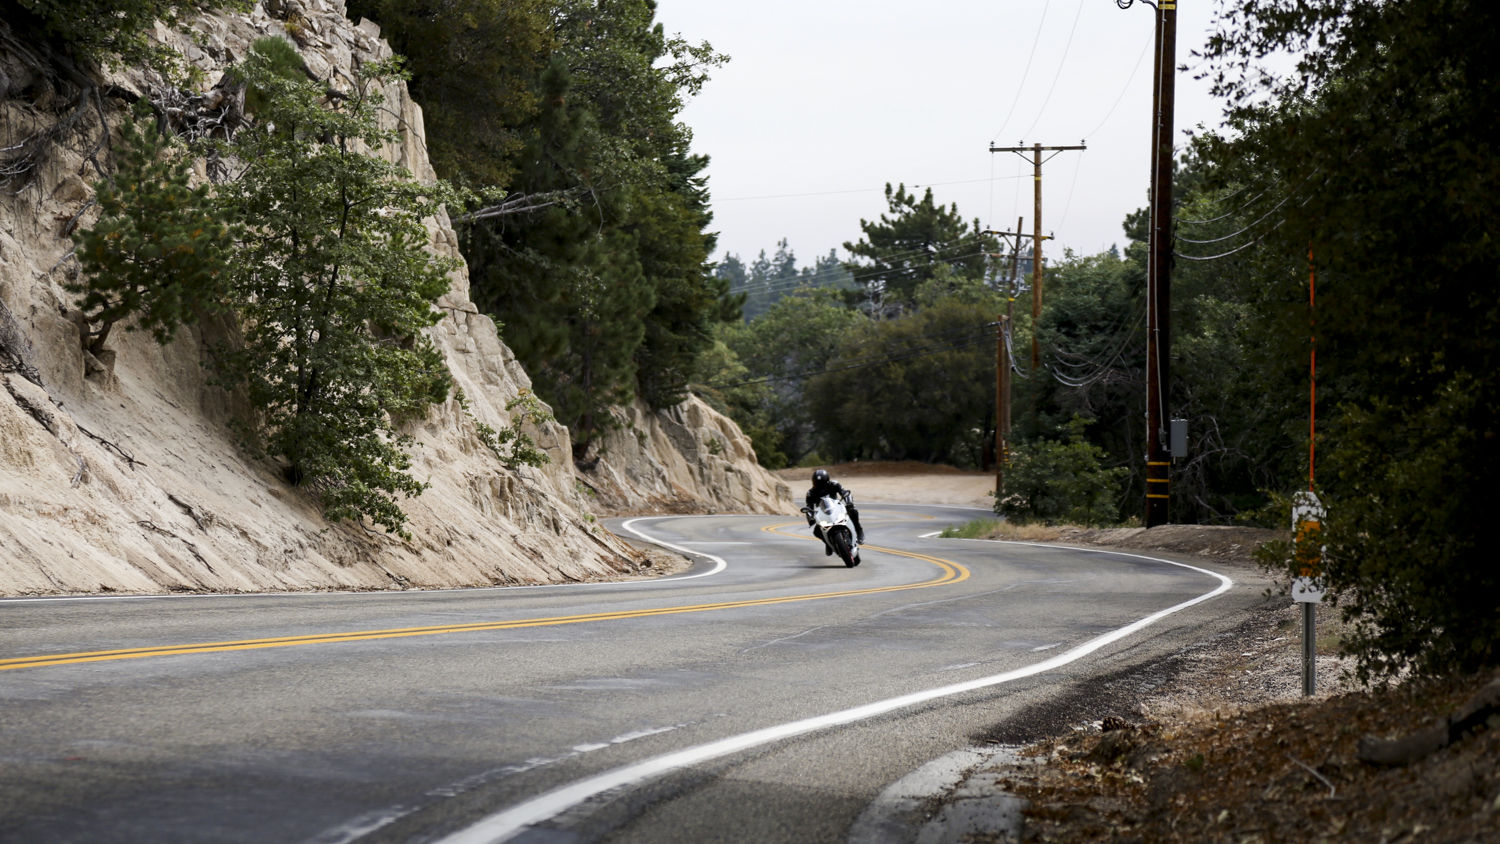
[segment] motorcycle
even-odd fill
[[[844,502],[833,495],[823,497],[815,509],[801,508],[801,512],[808,517],[809,521],[816,524],[816,533],[820,534],[826,549],[837,555],[849,568],[860,564],[859,544]]]

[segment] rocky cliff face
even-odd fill
[[[797,508],[787,484],[758,465],[749,440],[732,421],[695,397],[676,407],[653,413],[640,404],[614,410],[622,426],[605,437],[601,445],[601,456],[596,465],[580,470],[580,479],[596,494],[598,507],[605,512],[725,512],[796,513]]]
[[[460,269],[439,305],[447,315],[431,332],[471,410],[450,399],[409,430],[416,438],[413,473],[432,487],[404,504],[413,540],[406,543],[356,524],[328,524],[306,492],[287,485],[270,465],[246,459],[227,430],[235,399],[207,383],[201,360],[206,343],[223,333],[225,327],[207,323],[181,332],[175,343],[161,348],[147,335],[115,330],[104,354],[90,355],[80,345],[80,314],[62,285],[77,276],[68,233],[93,221],[89,183],[98,177],[90,156],[105,127],[98,114],[83,114],[17,194],[0,199],[0,527],[0,595],[78,592],[250,591],[288,589],[441,587],[582,580],[629,573],[639,565],[633,552],[594,521],[598,502],[575,476],[567,429],[552,424],[532,433],[553,459],[545,468],[507,471],[478,439],[475,420],[499,427],[511,423],[504,405],[531,384],[490,321],[469,301],[467,273]],[[667,423],[644,420],[649,446],[631,438],[642,451],[610,459],[620,485],[608,487],[610,505],[652,501],[658,488],[690,496],[714,490],[703,507],[760,511],[777,510],[773,479],[755,465],[733,424],[690,402]],[[313,73],[335,85],[346,84],[355,63],[390,55],[374,24],[351,25],[340,0],[282,0],[251,12],[202,18],[191,35],[158,31],[212,82],[264,34],[294,38]],[[425,151],[422,112],[399,83],[384,92],[402,142],[383,152],[422,179],[434,178]],[[0,93],[0,145],[7,146],[59,119],[45,103]],[[161,81],[140,70],[122,70],[107,81],[126,91],[147,94]],[[447,219],[431,220],[434,250],[457,257],[457,239]],[[657,480],[650,496],[626,492],[634,473]],[[711,440],[734,445],[731,460],[713,452]],[[666,440],[694,450],[676,453]]]

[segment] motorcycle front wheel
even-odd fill
[[[829,538],[836,554],[845,563],[846,567],[854,567],[858,562],[853,555],[850,537],[847,530],[841,529],[833,530]]]

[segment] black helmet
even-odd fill
[[[824,469],[818,469],[813,472],[812,480],[815,485],[824,485],[828,483],[829,479],[829,473]]]

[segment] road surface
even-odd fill
[[[972,510],[926,506],[867,505],[862,511],[870,542],[862,566],[848,570],[787,517],[675,516],[611,522],[621,535],[641,534],[692,552],[697,564],[675,578],[627,583],[428,592],[0,600],[0,842],[403,842],[843,842],[853,821],[882,788],[932,758],[968,745],[987,727],[1088,677],[1175,648],[1219,627],[1259,595],[1212,572],[1131,555],[1050,547],[940,539],[925,535],[976,516]]]

